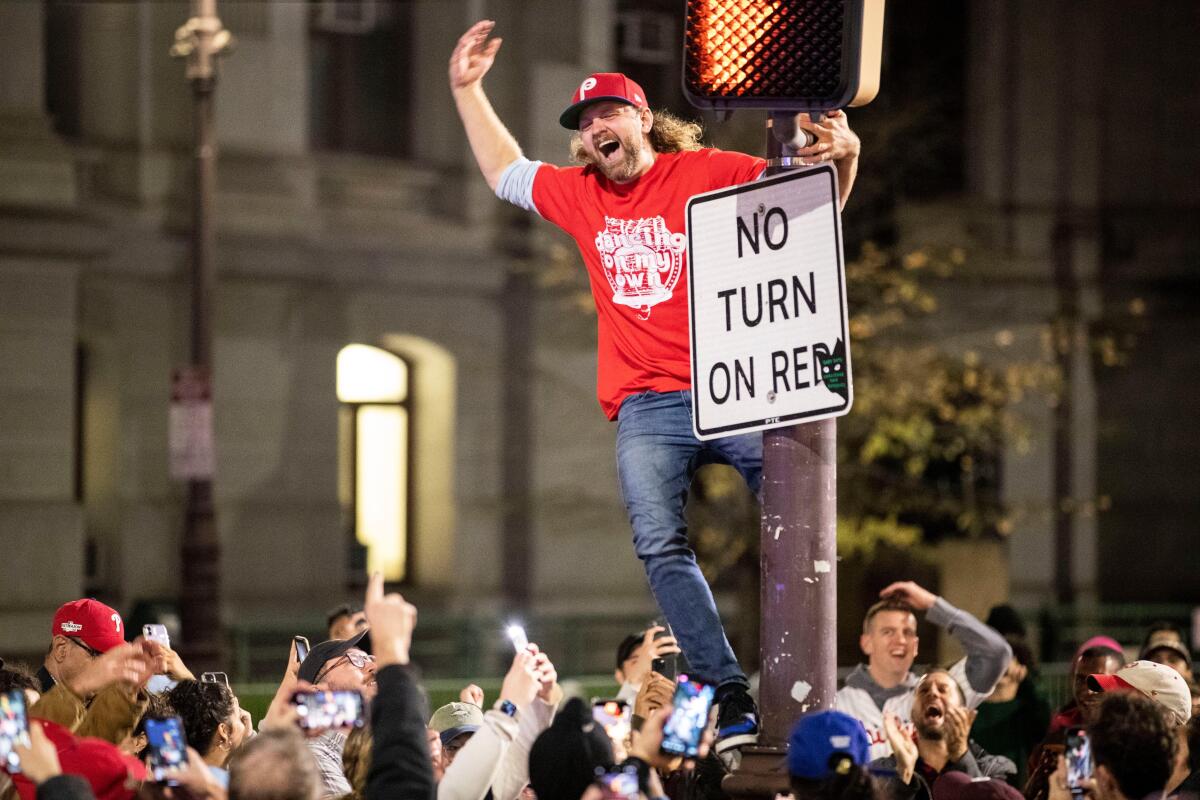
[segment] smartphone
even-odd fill
[[[637,771],[637,767],[630,767],[606,769],[598,766],[595,771],[596,783],[600,786],[604,800],[638,800],[640,790]]]
[[[26,701],[23,689],[15,689],[0,695],[0,765],[10,773],[20,773],[19,757],[14,748],[15,744],[27,747],[31,746],[26,709]]]
[[[673,702],[673,710],[664,727],[664,735],[661,747],[662,752],[674,756],[695,757],[698,753],[700,744],[709,719],[709,713],[713,703],[716,687],[691,679],[686,675],[681,674],[678,679]]]
[[[309,640],[304,635],[295,635],[293,638],[293,644],[296,652],[297,662],[302,663],[306,658],[309,652],[310,648]]]
[[[1067,771],[1067,786],[1073,796],[1078,797],[1084,795],[1083,781],[1092,778],[1093,762],[1090,747],[1090,743],[1085,728],[1072,728],[1067,733],[1065,749],[1065,756]]]
[[[627,702],[615,699],[609,700],[594,700],[592,709],[594,722],[602,728],[613,742],[624,746],[625,740],[630,733],[632,708]]]
[[[170,647],[170,638],[166,626],[161,624],[144,624],[142,631],[143,637],[147,640],[159,643],[166,647]]]
[[[652,659],[652,670],[668,678],[674,680],[678,671],[677,654],[670,654],[663,657]],[[668,637],[673,637],[673,632],[670,625],[667,621],[657,619],[652,621],[648,627],[662,626],[665,630],[655,633],[654,641]]]
[[[231,689],[227,673],[223,672],[203,672],[200,677],[201,683],[216,683],[223,684],[227,689]]]
[[[312,691],[298,691],[293,694],[291,701],[298,711],[300,728],[307,730],[327,729],[352,727],[361,728],[364,724],[364,703],[362,695],[356,691],[330,691],[314,690]]]
[[[528,645],[528,640],[524,627],[514,624],[507,627],[506,633],[513,645],[515,652],[519,653],[525,650]]]
[[[147,738],[146,759],[153,781],[171,786],[180,785],[172,776],[186,767],[188,762],[186,738],[180,717],[147,717],[144,725]]]

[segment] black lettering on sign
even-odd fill
[[[781,207],[773,207],[766,212],[760,228],[759,212],[752,214],[752,225],[748,226],[746,220],[740,216],[736,217],[738,257],[744,257],[743,237],[755,255],[760,253],[761,239],[765,239],[768,248],[774,251],[781,249],[786,243],[788,235],[788,221],[786,212]],[[772,230],[773,217],[778,222]]]

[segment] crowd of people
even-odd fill
[[[286,671],[263,719],[255,721],[239,702],[224,673],[193,674],[170,644],[141,636],[127,643],[121,614],[93,598],[65,603],[53,617],[49,646],[39,669],[0,661],[0,759],[7,767],[0,784],[1,800],[168,798],[270,800],[429,798],[440,800],[598,800],[605,798],[723,798],[728,759],[715,752],[717,710],[700,718],[699,748],[682,754],[666,746],[677,704],[677,682],[656,670],[668,659],[686,657],[670,633],[657,625],[617,643],[614,676],[621,689],[607,701],[603,720],[582,697],[565,697],[552,659],[533,642],[520,647],[491,702],[477,683],[464,685],[458,700],[431,711],[409,658],[417,609],[372,579],[361,611],[348,607],[330,614],[330,638],[304,653],[291,646]],[[1022,632],[989,626],[911,581],[889,585],[865,616],[859,644],[865,660],[849,673],[831,709],[801,715],[788,740],[786,760],[793,800],[1076,800],[1197,799],[1200,786],[1200,724],[1190,650],[1181,630],[1165,623],[1151,628],[1132,663],[1113,639],[1099,635],[1081,644],[1072,663],[1072,699],[1053,711],[1035,688],[1036,665]],[[967,655],[956,663],[916,673],[918,613],[960,642]]]

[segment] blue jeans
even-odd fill
[[[702,442],[695,438],[692,427],[691,391],[677,391],[668,393],[646,392],[626,397],[619,410],[616,448],[618,475],[633,532],[634,551],[643,562],[653,594],[669,622],[693,673],[715,684],[749,684],[724,633],[711,590],[699,568],[688,540],[684,509],[691,480],[699,466],[709,463],[726,463],[736,468],[756,495],[761,487],[762,437],[757,432]]]

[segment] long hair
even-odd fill
[[[685,120],[665,110],[654,111],[654,119],[649,135],[652,148],[656,153],[671,153],[698,150],[702,148],[703,127],[694,121]],[[592,163],[592,159],[584,150],[580,134],[573,133],[570,144],[570,154],[573,162],[588,165]]]

